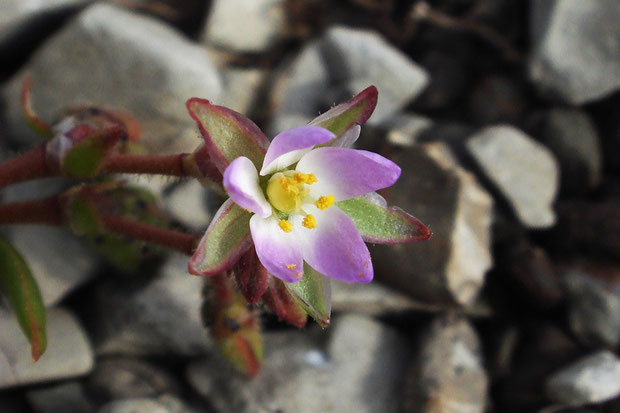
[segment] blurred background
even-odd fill
[[[379,89],[379,103],[356,146],[389,156],[403,168],[400,181],[381,195],[423,221],[435,234],[427,242],[392,246],[370,246],[377,280],[367,285],[332,284],[332,325],[324,330],[312,323],[300,331],[264,313],[265,362],[257,379],[244,379],[218,355],[200,319],[202,279],[186,274],[187,258],[173,253],[128,275],[101,258],[101,250],[64,230],[34,226],[1,228],[28,259],[48,307],[49,349],[36,365],[30,361],[27,344],[10,313],[0,307],[0,412],[402,412],[509,412],[620,413],[620,75],[620,3],[616,0],[433,0],[117,0],[0,0],[0,160],[40,143],[21,118],[19,95],[24,74],[31,74],[33,106],[41,118],[51,122],[70,106],[92,104],[132,114],[141,124],[144,149],[154,153],[191,152],[200,142],[198,130],[186,111],[185,100],[196,95],[249,116],[270,136],[306,122],[371,85]],[[174,226],[199,233],[205,229],[222,198],[194,182],[163,178],[126,177],[150,189]],[[65,179],[50,179],[12,186],[0,192],[2,202],[44,197],[68,187]]]

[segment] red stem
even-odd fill
[[[45,155],[45,143],[16,157],[12,158],[0,163],[0,188],[13,184],[28,180],[55,175],[47,166]]]
[[[185,171],[183,160],[188,154],[160,155],[138,155],[116,154],[111,156],[106,161],[103,167],[103,172],[114,173],[157,174],[184,177],[191,175],[190,171]]]
[[[157,244],[175,250],[179,251],[187,255],[192,255],[197,245],[198,240],[194,235],[181,232],[163,229],[139,222],[113,216],[104,215],[99,217],[105,229],[118,234],[127,236],[129,238],[141,240]]]
[[[0,204],[0,224],[34,224],[57,225],[64,225],[62,211],[59,198],[56,196],[51,197],[39,200],[18,202],[6,204]]]

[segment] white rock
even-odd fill
[[[252,68],[248,69],[242,68],[226,68],[222,73],[224,85],[224,92],[218,104],[227,107],[245,115],[248,115],[256,101],[258,94],[267,74],[264,70],[257,68]]]
[[[265,357],[263,368],[256,379],[247,381],[228,368],[222,367],[212,359],[196,362],[190,365],[187,372],[190,383],[211,402],[218,412],[272,412],[276,411],[306,413],[315,412],[398,412],[400,405],[399,384],[404,367],[402,361],[408,354],[408,345],[396,332],[374,320],[360,316],[348,315],[334,320],[328,345],[325,349],[321,345],[320,331],[314,330],[314,334],[308,331],[266,334]]]
[[[466,145],[469,152],[487,176],[507,199],[521,223],[530,228],[547,228],[553,225],[556,219],[552,206],[558,192],[559,178],[559,168],[557,162],[552,154],[547,148],[516,128],[506,125],[483,128],[468,139]]]
[[[202,295],[203,279],[189,274],[187,270],[187,257],[177,254],[172,254],[153,279],[132,288],[111,280],[98,286],[94,305],[97,316],[98,331],[95,346],[98,354],[146,355],[173,353],[183,355],[193,355],[204,354],[212,349],[212,343],[201,323],[200,314]]]
[[[582,358],[575,362],[552,374],[545,383],[545,389],[548,396],[553,401],[570,406],[576,406],[593,403],[600,403],[614,398],[620,395],[620,359],[608,350],[604,350]]]
[[[170,193],[166,194],[164,201],[164,205],[171,217],[194,230],[205,230],[212,217],[208,212],[206,202],[207,191],[197,180],[194,179],[182,182],[173,186]]]
[[[382,128],[387,130],[387,134],[386,138],[388,142],[394,145],[405,146],[412,146],[418,142],[419,136],[429,129],[433,126],[433,121],[427,117],[410,113],[402,113],[404,114],[399,114],[389,119],[384,123],[380,125]]]
[[[620,26],[617,19],[620,14],[620,2],[613,0],[585,1],[581,0],[539,0],[531,3],[532,11],[532,40],[533,50],[529,67],[530,78],[541,88],[550,90],[572,104],[578,105],[607,96],[620,88]]]
[[[35,364],[32,360],[29,343],[21,331],[15,318],[3,313],[0,317],[0,372],[0,388],[79,376],[88,373],[94,365],[93,353],[88,340],[82,328],[74,316],[66,310],[58,308],[48,309],[47,316],[47,350]]]
[[[268,49],[283,31],[285,24],[284,0],[214,0],[212,4],[205,30],[201,36],[203,41],[218,47],[241,53],[259,53]]]
[[[221,92],[220,79],[205,50],[187,40],[178,32],[157,20],[102,3],[89,7],[38,49],[26,67],[10,81],[3,94],[7,104],[7,125],[15,138],[32,143],[41,140],[29,130],[22,118],[18,102],[22,79],[27,72],[32,75],[32,95],[34,107],[42,119],[51,122],[64,108],[87,103],[126,111],[136,117],[142,126],[144,145],[157,152],[191,151],[199,144],[198,133],[194,122],[187,113],[185,102],[189,97],[196,96],[217,100]]]

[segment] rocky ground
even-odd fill
[[[358,147],[382,152],[404,169],[400,181],[383,195],[429,225],[435,236],[421,244],[371,247],[377,280],[370,285],[335,285],[333,293],[333,325],[327,330],[312,325],[303,330],[292,329],[265,315],[266,363],[257,379],[246,381],[219,358],[199,319],[202,280],[186,274],[186,257],[171,255],[161,266],[136,277],[121,276],[110,268],[81,240],[61,229],[37,227],[2,228],[29,260],[48,308],[49,346],[44,358],[32,365],[26,343],[10,313],[0,307],[0,412],[434,412],[515,412],[612,413],[620,411],[620,37],[619,1],[407,0],[183,0],[93,2],[82,0],[0,0],[0,159],[16,153],[38,142],[21,119],[18,94],[25,72],[32,75],[34,104],[43,119],[53,119],[64,107],[86,102],[125,110],[141,120],[145,145],[157,152],[190,151],[198,144],[198,132],[185,110],[184,100],[196,95],[230,107],[255,119],[270,134],[303,123],[373,83],[380,90],[377,110],[363,130]],[[195,183],[152,178],[137,180],[162,196],[162,206],[181,225],[196,232],[205,228],[219,200]],[[4,202],[53,194],[67,184],[60,179],[11,186],[0,193]]]

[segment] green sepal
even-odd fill
[[[46,313],[41,294],[28,266],[21,254],[4,239],[0,237],[0,287],[6,296],[17,317],[20,326],[31,345],[32,360],[37,361],[45,351],[47,346],[46,321]]]
[[[378,97],[378,92],[375,86],[369,86],[350,100],[342,103],[332,108],[323,114],[313,120],[308,124],[322,127],[332,132],[337,136],[341,135],[356,124],[362,125],[366,122],[373,112],[376,106]]]
[[[330,324],[331,306],[331,284],[330,279],[317,271],[304,262],[304,275],[301,280],[296,283],[284,283],[293,296],[296,298],[301,308],[317,322],[322,327],[326,327]]]
[[[432,234],[430,230],[416,218],[397,207],[388,207],[385,200],[376,193],[370,193],[353,199],[338,202],[335,204],[352,219],[359,231],[364,241],[373,243],[390,244],[422,241],[428,239]]]
[[[188,268],[190,273],[196,275],[213,275],[230,269],[248,249],[252,244],[249,225],[249,220],[253,214],[241,208],[229,198],[220,208],[212,220],[189,263]]]
[[[248,118],[228,108],[211,104],[207,99],[192,98],[185,102],[190,115],[196,122],[204,139],[205,146],[215,166],[223,173],[227,166],[236,158],[242,156],[249,158],[260,171],[269,142],[267,138],[260,129]]]
[[[112,148],[122,136],[124,132],[121,128],[116,127],[94,131],[92,134],[82,139],[78,142],[70,149],[66,153],[61,160],[63,174],[70,177],[81,179],[91,178],[97,175]]]

